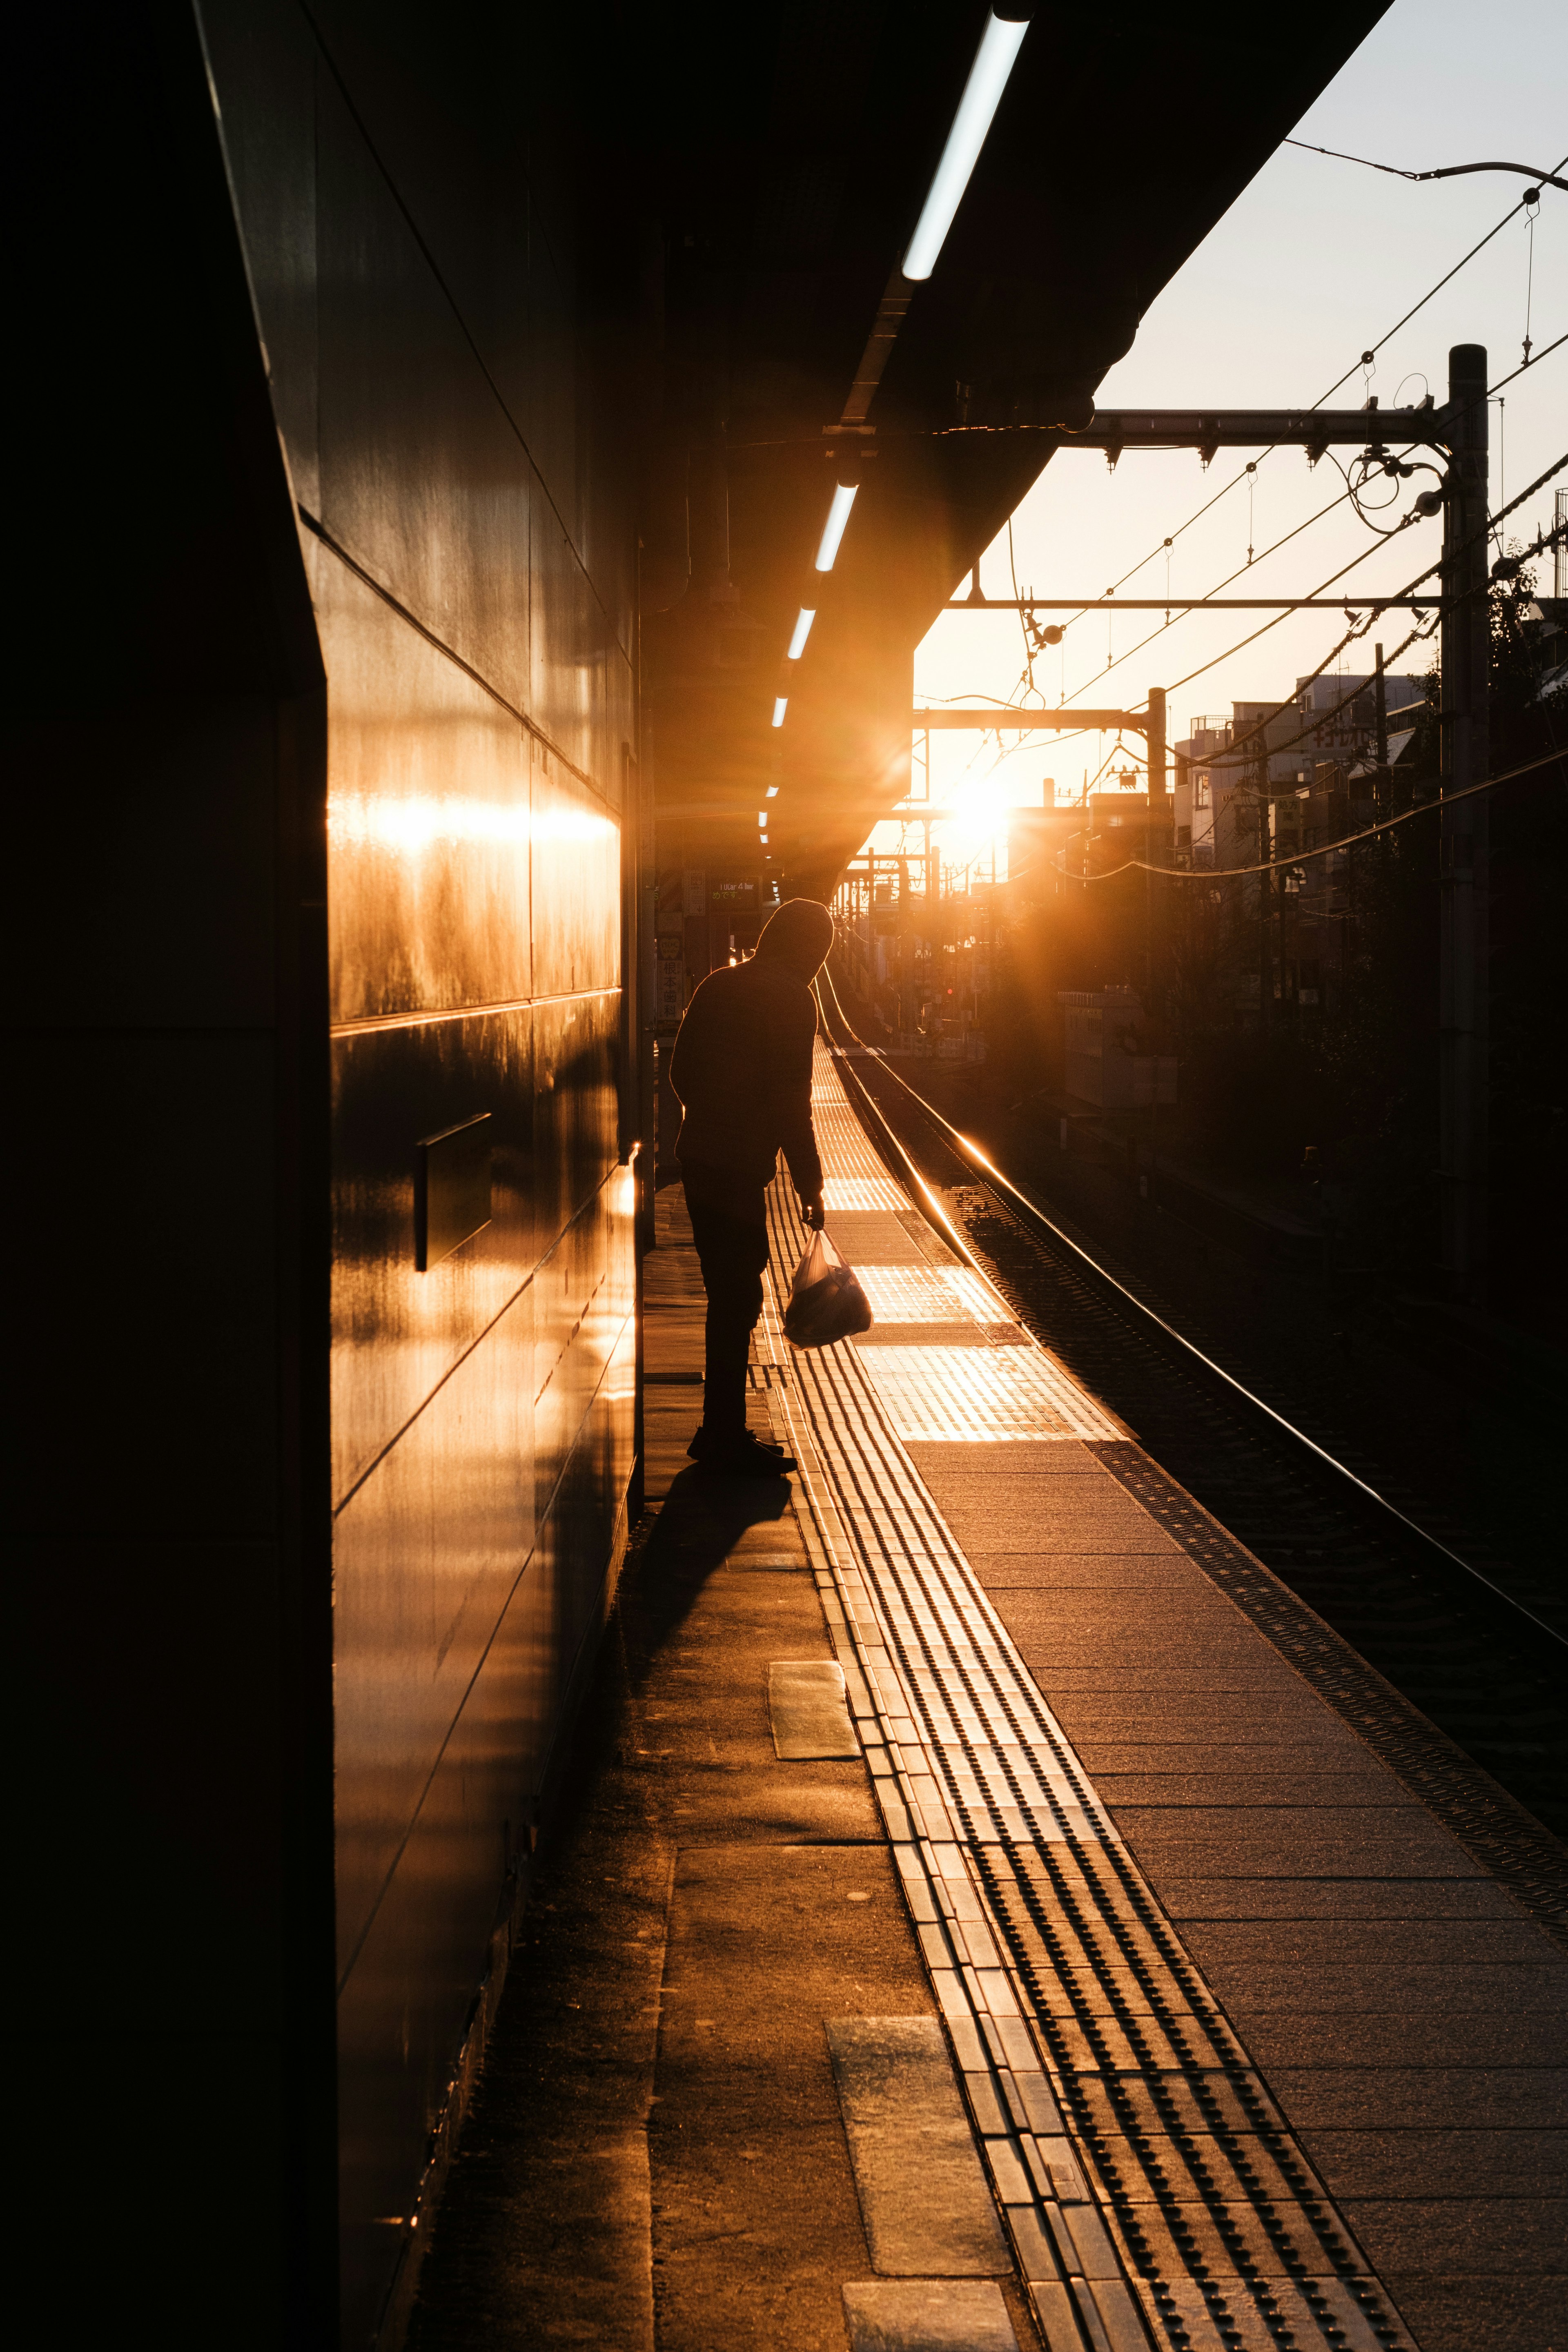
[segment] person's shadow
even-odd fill
[[[790,1510],[790,1486],[786,1475],[719,1477],[694,1465],[676,1475],[630,1576],[623,1580],[622,1607],[627,1644],[627,1669],[637,1681],[665,1642],[684,1622],[710,1578],[749,1528],[785,1523]],[[788,1540],[792,1551],[799,1541],[791,1526]]]

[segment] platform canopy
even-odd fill
[[[1147,308],[1383,14],[1375,0],[1345,0],[1286,21],[1227,1],[1203,16],[1042,12],[1025,32],[987,138],[930,277],[910,283],[900,271],[987,22],[985,6],[844,5],[629,12],[616,36],[640,199],[651,213],[641,271],[651,331],[642,393],[652,404],[641,556],[645,667],[666,854],[710,869],[758,859],[758,812],[766,810],[773,877],[822,895],[865,834],[867,810],[889,806],[906,790],[913,648],[1051,455],[1051,426],[1088,425],[1097,385],[1131,346]],[[838,483],[856,487],[854,512],[830,574],[813,562]],[[784,659],[803,605],[816,612],[803,659]]]

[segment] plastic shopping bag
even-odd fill
[[[793,1276],[784,1328],[786,1338],[798,1348],[823,1347],[870,1328],[873,1318],[869,1303],[860,1284],[824,1232],[814,1233]]]

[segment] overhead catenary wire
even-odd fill
[[[1299,681],[1294,694],[1285,698],[1261,719],[1251,723],[1246,732],[1210,759],[1206,765],[1240,765],[1245,752],[1266,734],[1268,727],[1293,705],[1302,687],[1315,682],[1335,658],[1370,625],[1370,618],[1354,625],[1331,647],[1316,668]],[[1489,517],[1483,529],[1415,578],[1400,593],[1400,598],[1409,597],[1421,583],[1439,572],[1456,553],[1490,536],[1499,524],[1568,465],[1567,452],[1514,499]],[[1265,746],[1270,758],[1320,737],[1322,730],[1353,702],[1363,688],[1358,684],[1335,704],[1314,715],[1309,724],[1284,742]],[[1191,682],[1205,669],[1215,666],[1289,616],[1281,613],[1243,639],[1175,684],[1177,688]],[[1384,670],[1427,631],[1419,624],[1385,656]],[[1540,534],[1534,547],[1525,551],[1523,560],[1544,550],[1558,535],[1555,529]],[[1327,585],[1373,551],[1368,548],[1323,584]],[[1058,742],[1076,740],[1076,731],[1060,735]],[[1011,703],[998,708],[1016,709],[1020,706]],[[1471,595],[1479,592],[1466,592]],[[1085,729],[1083,732],[1097,731]]]
[[[1024,646],[1025,674],[1027,679],[1027,688],[1030,693],[1037,692],[1035,683],[1033,667],[1034,653],[1025,615],[1020,608],[1019,622]],[[1016,603],[1019,601],[1019,594],[1015,551],[1013,517],[1009,514],[1006,526],[1010,572]]]
[[[1314,682],[1343,650],[1370,625],[1370,618],[1356,622],[1331,649],[1315,669],[1299,680],[1294,694],[1282,699],[1265,718],[1251,724],[1247,732],[1228,748],[1225,756],[1231,760],[1246,746],[1258,740],[1268,725],[1293,703],[1302,686]],[[1290,616],[1281,612],[1169,687],[1167,692],[1176,691],[1253,643]],[[1489,518],[1485,529],[1462,544],[1467,547],[1489,536],[1500,521],[1529,499],[1568,464],[1567,452],[1515,499]],[[1316,715],[1310,726],[1286,744],[1269,747],[1272,753],[1310,740],[1362,690],[1357,687],[1331,709]],[[1426,581],[1436,575],[1459,550],[1451,550],[1387,601],[1397,603],[1410,596]],[[1311,593],[1319,594],[1376,551],[1368,546],[1325,580]],[[1385,658],[1385,667],[1427,632],[1419,623]]]
[[[1442,571],[1458,554],[1489,538],[1495,528],[1508,514],[1525,503],[1568,465],[1568,453],[1563,454],[1510,502],[1488,518],[1481,530],[1472,534],[1457,548],[1447,551],[1437,562],[1415,578],[1400,593],[1401,597],[1409,596],[1425,582]],[[1331,709],[1316,715],[1310,726],[1286,743],[1268,747],[1271,755],[1309,740],[1351,702],[1361,689],[1357,687]],[[1226,750],[1226,759],[1232,759],[1241,750],[1263,737],[1268,725],[1295,701],[1293,694],[1278,704],[1273,711],[1260,720],[1253,722],[1247,733]],[[1295,691],[1299,694],[1302,686],[1313,682],[1323,674],[1331,662],[1370,625],[1370,619],[1348,630],[1313,671],[1299,681]],[[1288,614],[1279,614],[1234,646],[1176,682],[1172,691],[1192,682],[1192,680],[1279,625]],[[1418,625],[1385,658],[1385,668],[1426,632]],[[1367,550],[1322,584],[1328,585],[1372,551]],[[1466,595],[1471,595],[1479,592],[1471,590]]]
[[[1480,239],[1402,316],[1400,320],[1362,354],[1361,359],[1324,391],[1312,404],[1313,408],[1321,407],[1356,371],[1356,367],[1363,364],[1373,357],[1422,310],[1524,208],[1522,198]],[[1124,585],[1152,561],[1206,514],[1232,489],[1252,478],[1252,467],[1248,467],[1238,473],[1173,532],[1114,583],[1110,593]],[[1184,618],[1189,617],[1190,614],[1183,614],[1163,623],[1123,654],[1116,656],[1082,687],[1074,689],[1071,695],[1064,696],[1058,708],[1069,709],[1072,700],[1079,693],[1087,692],[1091,685],[1097,686],[1111,670],[1130,660]],[[1224,653],[1203,664],[1178,681],[1166,691],[1173,692],[1190,683],[1247,646],[1289,615],[1280,614],[1231,646]],[[1488,389],[1489,398],[1533,367],[1539,366],[1542,361],[1568,341],[1568,332],[1559,337]],[[1254,561],[1260,562],[1316,521],[1345,502],[1345,497],[1342,493],[1341,497],[1285,535]],[[1381,539],[1364,549],[1348,563],[1331,575],[1313,593],[1321,593],[1323,587],[1330,586],[1375,551],[1376,546],[1382,543]],[[1332,650],[1327,659],[1310,677],[1315,679],[1326,668],[1328,660],[1331,660],[1361,632],[1352,628]],[[1038,693],[1034,685],[1032,666],[1026,657],[1026,672],[1021,673],[1016,686]],[[1218,583],[1210,593],[1216,595],[1248,566],[1241,566]],[[1391,659],[1397,658],[1398,652],[1405,650],[1425,633],[1419,627],[1411,632]],[[1532,493],[1537,485],[1500,511],[1504,514],[1510,511]],[[1075,614],[1063,624],[1064,635],[1073,625],[1074,620],[1085,617],[1088,607]],[[1254,464],[1261,464],[1264,458],[1272,454],[1279,445],[1271,445],[1268,448],[1264,449]],[[1001,708],[1016,709],[1024,707],[1010,698]],[[1369,428],[1375,430],[1373,423],[1376,412],[1369,412]],[[1563,163],[1568,163],[1568,155],[1564,157],[1556,168],[1561,171]],[[1429,577],[1428,573],[1421,575],[1422,579]],[[1016,584],[1015,576],[1015,593],[1016,597]],[[1319,726],[1324,722],[1320,718]],[[1493,522],[1501,519],[1500,514]],[[955,698],[943,698],[950,700]]]
[[[1564,758],[1564,752],[1559,748],[1523,766],[1426,803],[1352,835],[1286,858],[1235,868],[1173,868],[1136,858],[1097,875],[1076,876],[1071,878],[1085,880],[1109,879],[1132,868],[1172,875],[1179,878],[1210,880],[1289,868],[1387,831],[1431,810],[1441,810],[1477,793]],[[1263,746],[1265,757],[1271,758],[1318,737],[1325,727],[1352,703],[1363,689],[1359,685],[1329,709],[1315,714],[1308,726],[1283,743]],[[1250,731],[1214,755],[1205,764],[1212,768],[1243,765],[1240,754],[1262,734],[1266,735],[1267,727],[1290,705],[1283,702],[1263,720],[1255,723]],[[1556,473],[1568,467],[1567,453],[1511,504],[1522,503]],[[1469,546],[1490,535],[1490,530],[1511,509],[1505,507],[1462,546]],[[1494,583],[1489,580],[1465,593],[1456,603],[1467,603],[1478,594],[1489,593]],[[1531,553],[1539,553],[1558,536],[1560,528],[1541,534]],[[1307,683],[1313,682],[1348,640],[1333,649]],[[1392,660],[1407,647],[1420,632],[1412,632],[1388,658]],[[1065,862],[1059,869],[1066,874]]]
[[[1426,182],[1491,172],[1514,173],[1540,184],[1550,184],[1568,194],[1568,182],[1551,173],[1512,162],[1490,161],[1419,171],[1394,165],[1312,144],[1288,137],[1282,144],[1338,160],[1343,160],[1412,182]]]
[[[1241,565],[1216,583],[1209,593],[1215,596],[1248,569],[1255,568],[1307,529],[1348,502],[1353,502],[1353,495],[1348,488],[1325,506],[1299,524],[1247,564]],[[1174,620],[1169,619],[1162,623],[1121,654],[1110,660],[1069,697],[1060,707],[1068,709],[1074,696],[1098,687],[1111,670],[1127,663],[1186,617],[1198,606],[1179,614]],[[1353,561],[1359,561],[1374,551],[1368,547]],[[1342,575],[1334,573],[1330,579],[1336,578]]]
[[[1291,529],[1254,559],[1255,563],[1260,563],[1312,525],[1352,499],[1354,495],[1347,488],[1324,507]],[[1087,681],[1085,687],[1074,689],[1074,695],[1087,690],[1089,685],[1098,685],[1110,670],[1135,657],[1138,653],[1177,624],[1168,619],[1127,651],[1109,661],[1104,669],[1098,671],[1090,680]],[[1239,577],[1251,565],[1242,565],[1216,583],[1210,593],[1215,595]],[[1020,709],[1024,706],[1015,701],[1010,700],[999,706],[1003,709]],[[937,698],[945,701],[962,700],[971,698],[965,696]],[[1057,707],[1062,709],[1070,708],[1071,698],[1067,698]],[[1352,562],[1358,562],[1373,551],[1369,547]],[[1031,690],[1037,692],[1034,686],[1031,666],[1028,675],[1028,684]],[[1133,573],[1128,573],[1118,585],[1124,584],[1125,579],[1132,577]],[[1331,585],[1333,579],[1343,575],[1338,572],[1331,576]],[[1020,673],[1019,686],[1025,682],[1024,673]],[[1015,572],[1014,580],[1015,591],[1016,599],[1016,580]],[[1064,629],[1071,625],[1070,620],[1064,625]],[[1084,615],[1080,613],[1072,617],[1080,618]],[[1009,531],[1012,523],[1009,520]]]
[[[1525,331],[1522,341],[1522,359],[1525,365],[1530,365],[1531,355],[1531,332],[1532,308],[1534,230],[1539,205],[1538,202],[1528,213],[1530,226],[1527,265],[1527,279]],[[1532,190],[1527,193],[1527,206],[1531,196],[1538,196],[1539,191]]]
[[[1090,687],[1098,687],[1109,671],[1132,658],[1173,627],[1178,625],[1181,620],[1188,617],[1192,609],[1200,609],[1200,605],[1177,615],[1177,619],[1163,623],[1152,631],[1126,652],[1106,665],[1106,668],[1098,672],[1082,686],[1073,690],[1074,695],[1089,691]],[[1173,686],[1166,690],[1173,691],[1228,657],[1230,654],[1239,651],[1268,629],[1279,625],[1278,620],[1264,625],[1264,628],[1254,632],[1233,646],[1225,654],[1216,656],[1188,675],[1186,678],[1176,680]],[[1256,560],[1260,562],[1312,522],[1331,511],[1338,506],[1344,503],[1346,497],[1354,495],[1347,492],[1311,517],[1268,549]],[[1339,571],[1330,575],[1328,580],[1321,583],[1319,588],[1311,592],[1314,595],[1321,593],[1322,587],[1331,585],[1334,581],[1343,577],[1345,572],[1353,568],[1375,551],[1375,545],[1364,548]],[[1489,386],[1486,397],[1490,398],[1500,389],[1524,373],[1526,369],[1522,366],[1513,371],[1496,384]],[[1564,334],[1536,355],[1535,359],[1527,364],[1533,366],[1538,365],[1544,357],[1568,341],[1568,334]],[[1239,567],[1224,580],[1217,583],[1211,593],[1216,594],[1249,567],[1244,565]],[[1412,515],[1405,518],[1398,529],[1403,529],[1411,521],[1417,519]],[[1070,707],[1072,697],[1068,697],[1063,707]],[[1383,538],[1394,536],[1394,532],[1379,534]]]
[[[1513,219],[1525,208],[1522,197],[1500,220],[1381,338],[1369,348],[1373,357],[1439,292]],[[1321,405],[1355,373],[1357,366],[1364,363],[1364,359],[1354,363],[1320,398],[1314,405]],[[1568,161],[1566,154],[1554,168],[1560,173]]]
[[[1232,656],[1289,617],[1289,612],[1282,612],[1221,653],[1204,664],[1183,678],[1177,679],[1166,691],[1173,692]],[[1165,633],[1167,628],[1175,626],[1178,623],[1173,622],[1163,624],[1122,655],[1116,656],[1114,661],[1107,665],[1107,668],[1099,672],[1081,688],[1074,689],[1074,694],[1088,691],[1090,686],[1098,686],[1110,668],[1121,666],[1130,660]],[[1362,549],[1346,562],[1309,593],[1311,597],[1320,596],[1323,591],[1377,551],[1378,545],[1382,543],[1381,540]],[[1347,490],[1316,515],[1309,518],[1306,522],[1299,526],[1279,541],[1275,543],[1276,547],[1285,544],[1286,541],[1298,535],[1311,523],[1349,500],[1352,494]],[[1423,519],[1412,514],[1406,517],[1401,528]],[[1217,585],[1222,587],[1240,574],[1233,573]],[[1202,609],[1198,607],[1189,608],[1188,612],[1177,616],[1178,620],[1189,617],[1191,609]],[[1356,632],[1352,630],[1342,643],[1347,643]],[[1060,708],[1070,708],[1071,697]],[[1266,555],[1274,552],[1275,548],[1264,551]],[[1395,534],[1389,533],[1382,535],[1384,539]],[[1379,602],[1398,602],[1395,598]],[[1346,598],[1347,610],[1352,600]],[[1264,560],[1261,556],[1258,561]]]
[[[1323,392],[1312,404],[1313,408],[1320,407],[1356,373],[1356,369],[1376,355],[1389,341],[1415,317],[1436,295],[1525,207],[1522,198],[1432,287],[1420,299],[1393,327],[1363,352],[1360,358]],[[1107,593],[1113,593],[1163,551],[1164,547],[1181,536],[1233,489],[1249,478],[1248,469],[1244,469],[1225,485],[1171,534],[1117,581]],[[1263,450],[1253,466],[1261,465],[1279,445],[1272,445]],[[1533,362],[1527,360],[1526,366],[1536,363],[1547,354],[1544,351],[1536,354]],[[1568,160],[1566,155],[1556,168],[1560,173]],[[1516,375],[1524,372],[1522,368],[1513,372]],[[1072,626],[1070,620],[1063,628]],[[1552,178],[1552,174],[1542,174],[1546,178]],[[1558,348],[1555,342],[1548,350]],[[1503,382],[1513,380],[1511,376]]]
[[[1301,866],[1379,837],[1418,818],[1447,810],[1457,803],[1565,760],[1568,753],[1559,749],[1460,790],[1425,801],[1348,835],[1284,857],[1232,867],[1171,867],[1136,857],[1098,873],[1074,873],[1065,863],[1065,853],[1059,854],[1056,869],[1067,878],[1082,883],[1108,881],[1133,869],[1157,875],[1172,880],[1206,884],[1226,879],[1289,872]]]
[[[1310,405],[1315,408],[1322,405],[1371,357],[1374,357],[1393,336],[1412,320],[1524,206],[1522,199],[1401,318]],[[1061,431],[1060,426],[1024,425],[954,425],[942,427],[895,429],[888,438],[942,438],[967,436],[1013,436]],[[742,451],[793,447],[820,449],[822,436],[793,433],[757,439],[733,440],[728,445],[732,450]],[[1180,529],[1187,528],[1245,478],[1239,475],[1224,487]],[[1163,551],[1163,541],[1122,578],[1129,578]],[[1565,155],[1557,167],[1560,173],[1568,161]],[[1268,448],[1262,456],[1274,453]]]
[[[1239,766],[1249,749],[1266,737],[1268,728],[1293,704],[1302,687],[1313,683],[1321,677],[1331,662],[1370,625],[1369,620],[1351,629],[1331,647],[1316,669],[1299,681],[1295,694],[1284,699],[1261,719],[1251,723],[1247,731],[1204,763],[1210,766]],[[1568,465],[1568,452],[1559,459],[1516,498],[1489,517],[1482,529],[1411,582],[1402,594],[1408,595],[1426,580],[1439,572],[1454,555],[1489,537],[1508,514],[1525,502]],[[1356,699],[1363,688],[1359,683],[1336,703],[1312,716],[1311,720],[1295,735],[1279,743],[1261,745],[1267,755],[1271,758],[1320,738],[1323,730]],[[1401,641],[1385,658],[1384,670],[1426,633],[1419,625]],[[1539,553],[1557,538],[1554,530],[1541,533],[1534,547],[1525,551],[1525,556]],[[1289,615],[1279,614],[1240,643],[1245,646]],[[1492,583],[1489,581],[1484,590],[1470,590],[1457,602],[1465,602],[1471,596],[1489,590]],[[1188,677],[1176,682],[1179,688],[1203,673],[1201,669],[1189,674]],[[1238,646],[1214,658],[1216,664],[1242,647]],[[1154,868],[1160,872],[1175,869]],[[1203,667],[1215,666],[1212,662]]]
[[[1509,374],[1489,388],[1489,398],[1525,373],[1539,366],[1543,359],[1568,342],[1568,331],[1537,352],[1529,359],[1523,362]]]

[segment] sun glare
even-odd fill
[[[989,860],[994,848],[999,856],[1005,853],[1007,813],[1011,800],[1004,785],[994,777],[965,778],[933,814],[933,833],[946,858],[963,864]]]

